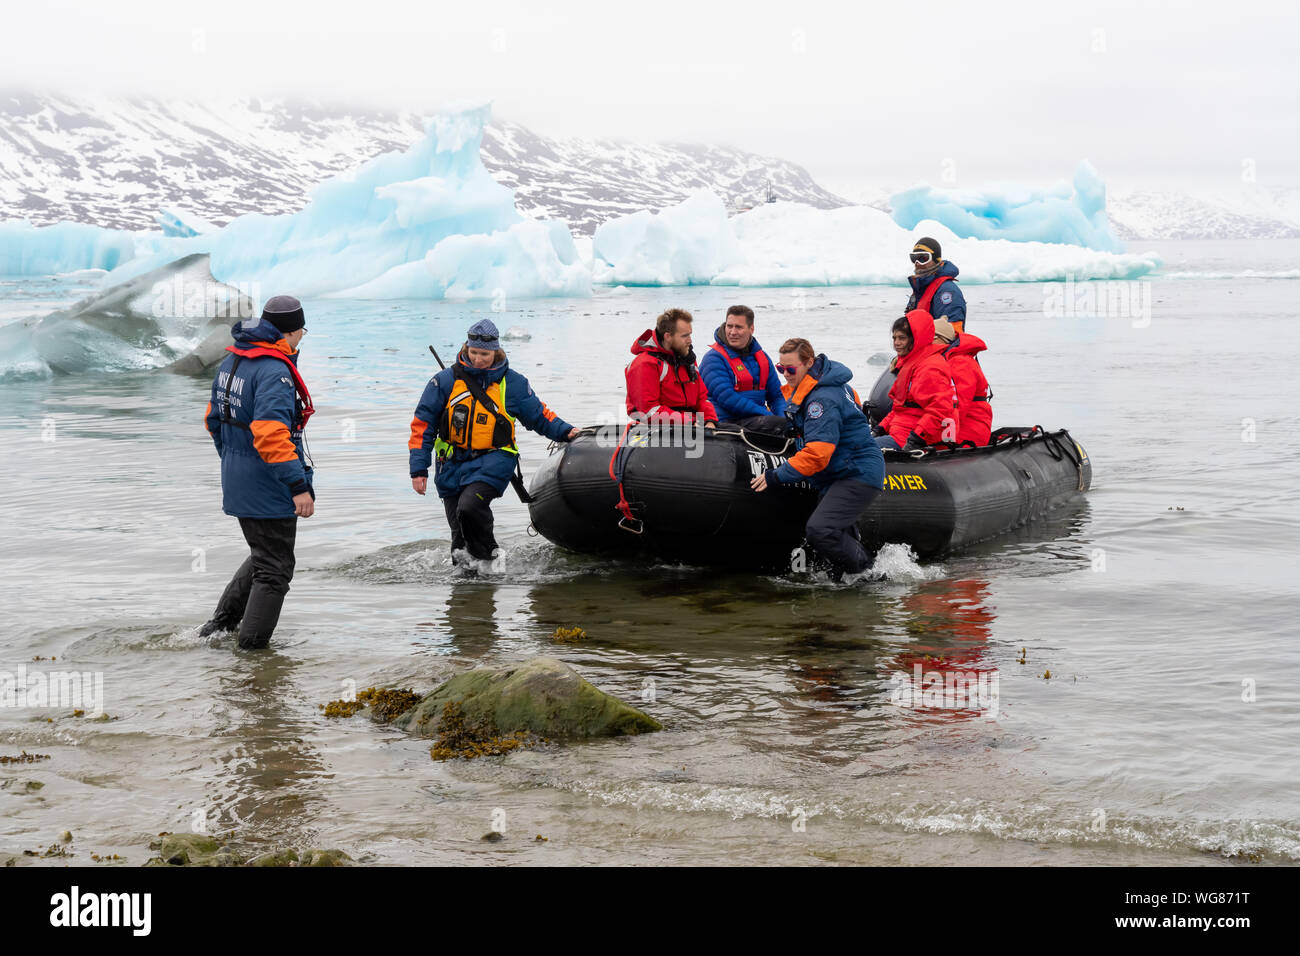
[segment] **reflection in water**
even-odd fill
[[[1077,496],[1062,503],[1051,512],[1011,531],[963,549],[958,558],[961,563],[982,566],[985,572],[999,565],[1014,567],[1018,574],[1032,574],[1070,572],[1078,570],[1079,563],[1091,560],[1092,539],[1086,534],[1092,527],[1091,504],[1086,496]]]
[[[790,677],[798,695],[789,701],[795,710],[806,708],[806,700],[827,706],[817,707],[811,719],[835,720],[833,711],[853,713],[867,706],[865,690],[875,678],[876,642],[863,634],[872,630],[864,624],[832,619],[824,615],[794,625],[785,648],[789,657]]]
[[[989,582],[980,578],[929,581],[901,600],[901,608],[906,616],[905,626],[914,639],[885,663],[890,677],[890,701],[931,719],[965,719],[996,708],[999,680],[997,665],[986,656],[996,614],[988,604]]]
[[[488,579],[465,578],[454,578],[449,587],[446,604],[445,625],[452,641],[452,653],[475,658],[484,657],[501,637],[496,618],[497,608],[496,593],[501,584]]]
[[[789,615],[783,623],[782,658],[790,691],[779,695],[778,707],[787,717],[791,731],[801,738],[804,755],[829,762],[841,762],[862,745],[863,718],[875,695],[873,688],[877,681],[877,658],[882,642],[880,631],[884,623],[882,598],[871,589],[836,589],[823,593],[805,591],[789,602]]]
[[[213,833],[235,828],[239,835],[270,842],[301,842],[303,824],[311,819],[322,798],[311,788],[326,772],[320,756],[304,739],[311,729],[300,715],[305,709],[291,699],[295,692],[292,676],[300,663],[273,650],[266,652],[234,654],[228,672],[220,677],[220,693],[233,714],[232,725],[218,736],[235,738],[236,743],[219,758],[225,769],[218,772],[218,787],[225,790],[207,814],[207,830]]]

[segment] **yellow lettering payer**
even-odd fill
[[[886,475],[886,487],[892,490],[928,490],[924,483],[923,479],[918,475]]]

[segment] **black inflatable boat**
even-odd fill
[[[560,547],[577,552],[618,556],[642,555],[675,562],[752,569],[789,569],[792,553],[803,541],[805,524],[819,497],[809,485],[782,485],[757,494],[748,487],[753,476],[778,465],[795,449],[783,439],[723,427],[687,447],[666,441],[656,429],[638,428],[587,428],[569,444],[557,445],[533,477],[529,509],[534,530]],[[1035,428],[998,428],[989,446],[886,452],[885,490],[859,520],[863,541],[871,549],[890,542],[910,545],[919,557],[933,557],[1015,529],[1090,488],[1091,464],[1083,447],[1065,430],[1050,432]]]

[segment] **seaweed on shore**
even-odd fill
[[[335,718],[350,718],[367,706],[371,706],[373,717],[381,723],[390,722],[416,705],[421,698],[410,689],[396,689],[371,687],[357,693],[355,700],[334,700],[325,705],[319,705],[326,717]]]
[[[331,701],[327,704],[319,706],[323,709],[325,718],[350,718],[365,707],[365,703],[359,699],[349,700],[342,699]]]
[[[450,700],[444,706],[439,727],[439,738],[430,751],[432,759],[440,761],[459,758],[464,759],[503,755],[513,750],[530,747],[545,742],[545,738],[539,737],[528,731],[518,731],[503,735],[486,722],[468,726],[459,704]]]
[[[0,755],[0,764],[34,763],[40,760],[46,760],[50,759],[50,755],[38,754],[31,754],[24,750],[18,755]]]
[[[410,710],[420,701],[420,697],[410,689],[377,689],[372,687],[358,694],[358,699],[371,704],[374,717],[384,723],[390,722]]]

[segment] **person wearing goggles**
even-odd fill
[[[929,237],[921,237],[915,244],[909,258],[914,272],[909,278],[912,292],[905,309],[905,313],[917,310],[928,312],[936,321],[942,319],[948,321],[960,336],[966,319],[966,302],[957,284],[958,269],[956,265],[941,258],[941,248],[938,241]]]

